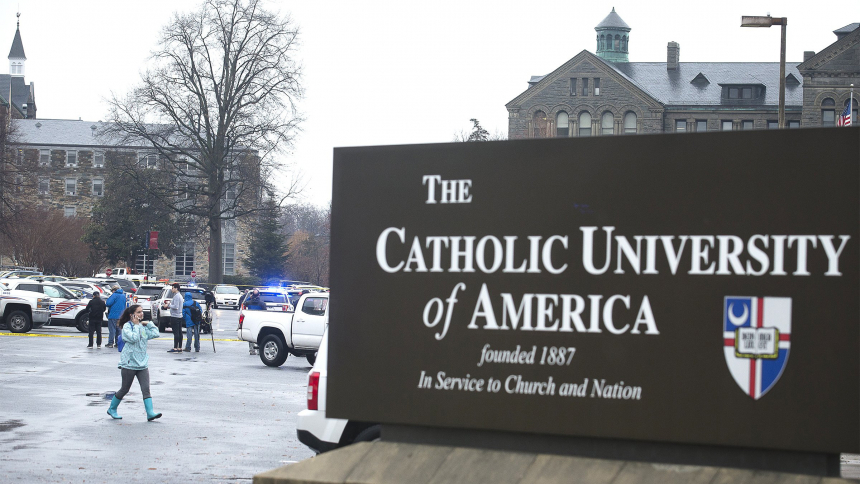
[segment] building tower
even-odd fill
[[[8,57],[9,61],[9,74],[13,77],[24,77],[25,71],[25,65],[26,57],[24,51],[20,33],[20,13],[17,13],[18,21],[16,31]]]
[[[622,20],[613,7],[608,16],[595,27],[597,34],[597,47],[596,54],[600,57],[608,61],[615,62],[628,62],[628,48],[630,27]]]

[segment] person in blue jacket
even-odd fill
[[[129,391],[135,377],[137,378],[142,394],[148,421],[160,418],[163,414],[154,412],[150,390],[150,378],[148,368],[147,341],[160,336],[158,328],[153,322],[142,322],[143,316],[143,310],[141,306],[135,304],[124,310],[119,320],[122,338],[124,345],[121,352],[121,358],[118,366],[121,370],[122,384],[121,389],[115,393],[107,412],[113,419],[122,419],[117,413],[118,405]]]
[[[194,347],[196,352],[200,352],[200,325],[193,321],[191,315],[191,307],[195,306],[202,311],[198,303],[193,300],[190,293],[186,292],[184,295],[183,311],[182,312],[186,327],[186,344],[184,350],[186,352],[190,352],[192,336],[195,338]]]
[[[109,331],[108,340],[106,347],[111,348],[115,346],[116,342],[116,335],[119,330],[118,325],[118,321],[126,308],[127,304],[126,299],[126,295],[118,284],[114,284],[112,287],[113,294],[104,302],[108,309],[108,327]]]

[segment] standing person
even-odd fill
[[[109,331],[107,347],[112,349],[116,343],[116,335],[120,329],[117,324],[120,317],[127,306],[127,302],[125,294],[118,284],[114,283],[111,287],[112,293],[105,303],[108,309],[108,327]]]
[[[159,418],[163,415],[154,411],[150,391],[150,381],[148,365],[147,343],[149,339],[158,338],[160,334],[156,325],[151,321],[143,323],[143,310],[141,306],[135,304],[124,310],[119,320],[121,335],[124,344],[119,365],[121,370],[122,382],[121,388],[113,397],[107,413],[114,419],[122,419],[117,413],[118,406],[129,390],[136,376],[141,390],[147,415],[149,421]]]
[[[171,300],[164,302],[162,309],[170,309],[170,315],[171,327],[174,337],[174,348],[167,352],[174,353],[182,353],[182,341],[183,339],[182,328],[185,322],[182,313],[184,301],[182,294],[180,292],[180,283],[174,283],[171,290],[173,295]]]
[[[259,290],[255,288],[249,293],[246,289],[246,293],[240,301],[240,309],[242,309],[244,304],[245,309],[259,309],[258,305],[261,303],[260,299]],[[255,344],[249,341],[249,355],[257,355]],[[265,306],[262,308],[265,309]]]
[[[190,292],[184,293],[183,313],[186,329],[186,335],[187,339],[184,351],[189,352],[191,351],[192,336],[195,340],[194,343],[195,351],[200,352],[200,324],[194,321],[191,314],[192,308],[196,307],[196,309],[202,313],[202,310],[197,302],[193,300]]]
[[[94,331],[97,332],[97,347],[101,348],[102,339],[101,326],[106,308],[106,304],[102,301],[99,293],[95,292],[85,308],[88,312],[89,330],[89,343],[87,348],[93,348],[93,335]],[[112,343],[107,345],[107,347],[113,347]]]

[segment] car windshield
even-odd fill
[[[287,303],[285,295],[281,294],[273,293],[261,293],[260,296],[261,301],[268,303],[276,303],[283,304]]]
[[[158,295],[162,293],[162,287],[140,287],[136,292],[136,296],[154,296]]]
[[[216,292],[220,294],[239,294],[240,292],[237,286],[216,286],[214,293],[215,292]]]
[[[183,297],[184,297],[184,293],[190,293],[191,295],[193,300],[198,301],[205,301],[204,291],[200,290],[195,290],[183,289],[181,292],[183,293]]]
[[[43,292],[49,297],[56,298],[75,299],[78,298],[66,289],[60,286],[48,285],[43,285]]]

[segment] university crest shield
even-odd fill
[[[778,297],[762,297],[726,296],[724,302],[724,354],[731,375],[744,393],[757,400],[767,393],[778,381],[786,367],[790,348],[792,298]]]

